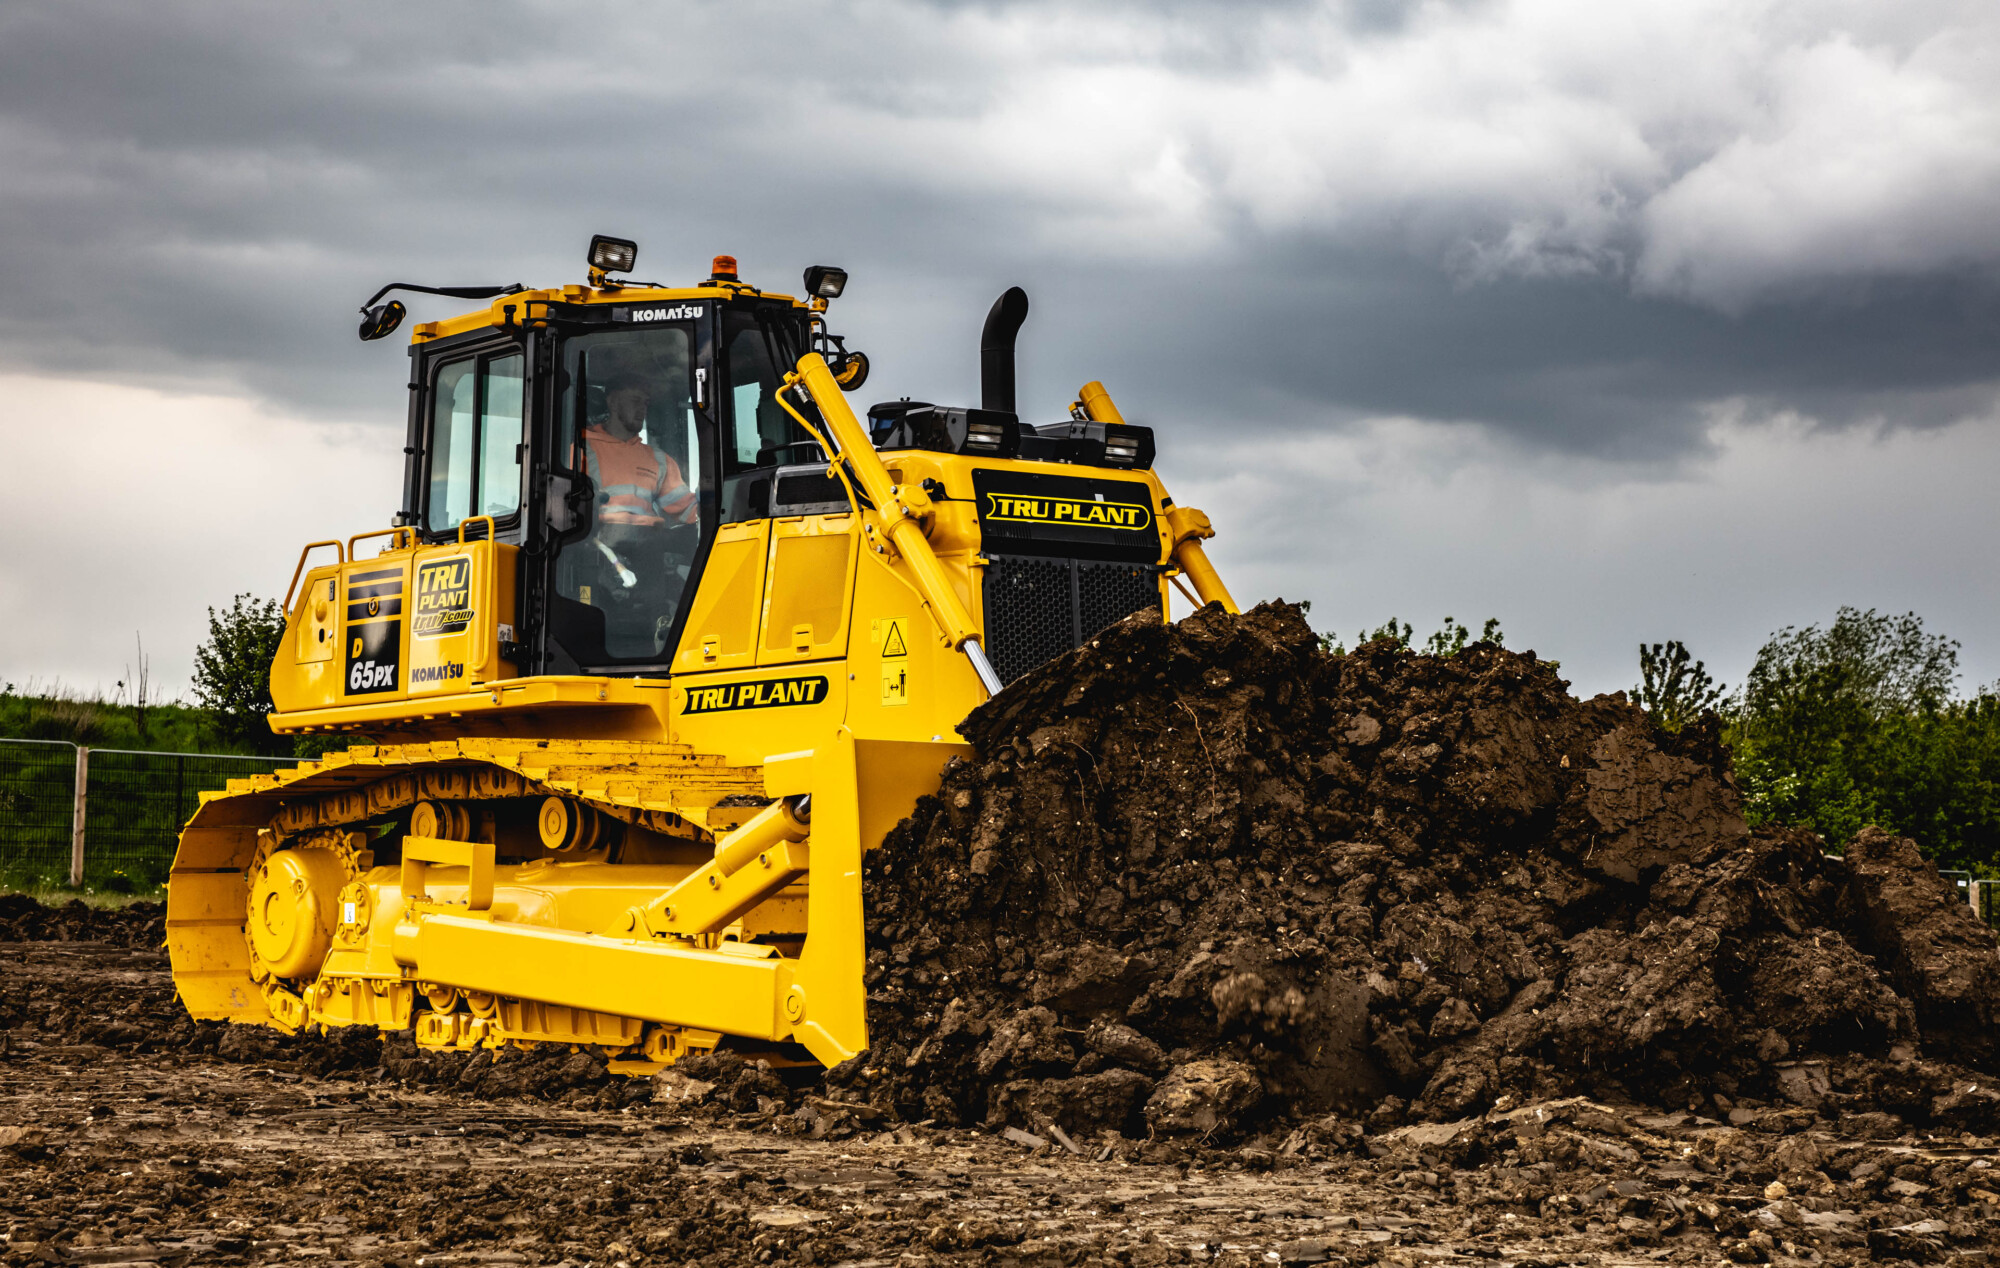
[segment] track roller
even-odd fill
[[[425,800],[417,803],[411,811],[410,834],[416,836],[462,841],[471,839],[473,819],[469,807],[456,803]]]
[[[618,825],[616,821],[584,803],[563,797],[551,796],[543,801],[537,816],[540,839],[544,846],[553,851],[563,853],[588,850],[611,843]]]

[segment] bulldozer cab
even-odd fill
[[[406,478],[410,500],[403,518],[419,525],[425,543],[452,543],[470,518],[489,517],[494,540],[526,551],[520,587],[526,610],[510,650],[521,673],[641,675],[668,671],[718,526],[768,514],[768,476],[782,465],[824,460],[818,445],[776,402],[783,372],[807,347],[806,314],[787,301],[745,300],[594,306],[565,316],[559,309],[538,328],[481,332],[413,347],[418,388]]]
[[[733,260],[719,256],[713,277],[685,288],[613,282],[594,263],[591,284],[540,289],[395,287],[491,301],[486,306],[412,328],[403,499],[389,529],[307,547],[286,598],[287,638],[272,667],[273,728],[286,733],[431,740],[526,735],[698,744],[734,762],[759,762],[805,736],[845,727],[861,739],[948,744],[968,709],[1012,679],[1141,607],[1164,611],[1169,582],[1227,598],[1199,551],[1207,520],[1174,504],[1152,469],[1152,431],[1125,422],[1099,384],[1086,384],[1065,420],[1030,425],[1016,413],[1012,346],[1028,300],[1015,288],[987,315],[979,408],[896,400],[870,408],[865,426],[844,397],[867,379],[867,359],[827,329],[829,269],[808,270],[806,300],[764,291],[738,280]],[[363,338],[384,336],[399,322],[397,303],[367,310]]]

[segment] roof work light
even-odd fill
[[[846,270],[831,266],[815,265],[805,269],[804,280],[806,291],[815,298],[828,299],[838,298],[842,293],[848,277]]]
[[[587,258],[592,269],[606,274],[630,272],[636,265],[637,246],[635,242],[602,235],[594,235],[591,241]]]

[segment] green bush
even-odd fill
[[[1862,827],[1874,825],[1908,836],[1938,865],[2000,876],[2000,698],[1991,689],[1955,700],[1958,643],[1926,632],[1915,613],[1894,616],[1842,607],[1829,627],[1783,628],[1763,646],[1742,688],[1723,703],[1725,733],[1750,821],[1807,827],[1837,848]]]
[[[1641,683],[1632,690],[1632,699],[1653,716],[1654,722],[1664,731],[1677,732],[1720,705],[1724,695],[1722,687],[1713,681],[1702,661],[1692,659],[1686,647],[1677,639],[1662,643],[1640,644]]]
[[[1421,654],[1452,657],[1470,646],[1503,646],[1505,637],[1498,618],[1488,618],[1479,637],[1473,638],[1469,628],[1457,622],[1454,616],[1446,615],[1440,629],[1430,635],[1421,649]],[[1413,626],[1392,616],[1387,623],[1370,632],[1364,629],[1356,633],[1356,646],[1385,640],[1405,649],[1412,646]],[[1321,647],[1333,654],[1346,654],[1346,645],[1336,634],[1319,635]]]
[[[293,752],[292,740],[272,734],[267,719],[273,708],[269,687],[270,670],[286,629],[286,618],[276,601],[239,594],[224,613],[209,608],[209,638],[196,650],[192,692],[197,702],[208,710],[221,742],[253,752],[277,755]]]

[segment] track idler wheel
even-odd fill
[[[303,978],[315,975],[330,948],[338,916],[337,899],[346,881],[346,869],[334,851],[319,849],[283,849],[270,854],[252,875],[248,919],[250,940],[257,957],[279,978]]]
[[[581,802],[552,795],[543,801],[537,817],[540,840],[546,848],[559,853],[585,851],[610,843],[618,826],[617,821]]]

